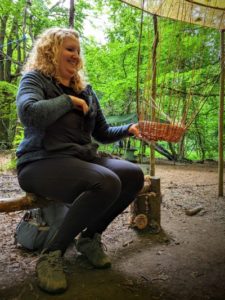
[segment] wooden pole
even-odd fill
[[[143,0],[142,5],[141,19],[141,23],[139,37],[138,49],[137,66],[137,72],[136,89],[136,105],[137,111],[138,121],[142,120],[143,117],[140,112],[140,73],[141,55],[141,45],[142,41],[143,27],[144,9],[144,3],[145,1]]]
[[[218,130],[219,134],[218,153],[219,151],[218,168],[219,184],[218,188],[219,190],[218,192],[218,196],[223,196],[223,169],[224,165],[223,152],[223,128],[224,120],[223,122],[224,116],[224,95],[225,75],[225,70],[224,65],[225,61],[224,40],[224,32],[225,30],[222,30],[221,33],[220,44],[221,42],[221,55],[220,62],[221,66],[220,85],[220,96],[219,117],[219,121]]]
[[[152,49],[152,82],[151,95],[151,99],[152,121],[155,121],[156,113],[155,109],[156,95],[156,76],[157,68],[156,70],[157,64],[157,56],[158,36],[158,30],[157,17],[158,16],[154,15],[153,16],[154,34],[155,36]],[[155,142],[151,142],[150,151],[151,149],[150,156],[150,174],[151,176],[155,176]]]

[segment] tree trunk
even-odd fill
[[[175,151],[174,144],[170,142],[168,142],[168,145],[173,157],[176,162],[177,160],[177,152]]]
[[[8,17],[6,16],[2,16],[0,22],[1,27],[0,30],[0,81],[4,81],[5,80],[4,75],[4,64],[5,60],[4,53],[4,46],[6,30],[7,21]]]
[[[198,146],[200,150],[201,156],[200,160],[204,161],[205,159],[205,149],[204,144],[203,137],[199,129],[199,126],[197,121],[198,121],[197,117],[196,117],[194,122],[196,135]]]
[[[7,55],[7,59],[5,63],[4,75],[5,81],[10,82],[11,82],[11,69],[13,53],[13,44],[12,42],[15,38],[16,34],[15,34],[18,23],[17,25],[17,19],[15,16],[12,22],[12,25],[10,33],[8,37],[7,52],[6,50]]]
[[[75,13],[74,0],[70,0],[70,4],[69,15],[69,26],[70,28],[74,28],[74,15]]]
[[[180,160],[180,161],[184,159],[185,157],[185,135],[183,135],[179,144],[179,149],[178,160]]]
[[[22,63],[22,56],[20,43],[18,43],[17,48],[17,60],[18,62],[15,74],[17,77],[17,74],[20,74]],[[18,28],[17,26],[16,39],[19,40],[19,37]]]
[[[27,21],[28,11],[28,7],[31,6],[31,1],[26,1],[24,8],[23,15],[24,13],[23,18],[22,32],[23,34],[23,61],[25,61],[26,57],[26,37],[25,39],[26,33]]]

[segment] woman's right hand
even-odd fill
[[[85,101],[85,100],[82,99],[74,96],[69,95],[69,96],[71,99],[75,108],[81,111],[83,111],[84,115],[86,115],[88,113],[89,109],[89,107]]]

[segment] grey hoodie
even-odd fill
[[[21,80],[17,96],[17,108],[19,117],[24,127],[24,137],[17,150],[17,166],[28,162],[51,157],[61,157],[70,155],[89,161],[96,156],[97,145],[93,141],[93,137],[97,142],[104,143],[111,143],[131,135],[127,132],[131,124],[127,125],[111,127],[106,121],[101,109],[96,95],[89,84],[84,91],[76,95],[86,101],[90,108],[87,116],[85,116],[74,108],[72,101],[62,88],[53,78],[45,76],[40,71],[32,71],[25,74]],[[70,139],[65,139],[61,142],[52,138],[54,135],[54,128],[57,128],[65,118],[69,118],[73,113],[73,123],[70,122],[73,135]]]

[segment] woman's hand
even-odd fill
[[[140,138],[140,133],[138,123],[134,124],[132,124],[129,128],[128,130],[129,132],[130,133],[137,137],[138,138]]]
[[[69,96],[71,99],[75,108],[81,111],[83,111],[84,115],[86,115],[88,113],[89,109],[89,107],[85,101],[85,100],[82,99],[74,96],[69,95]]]

